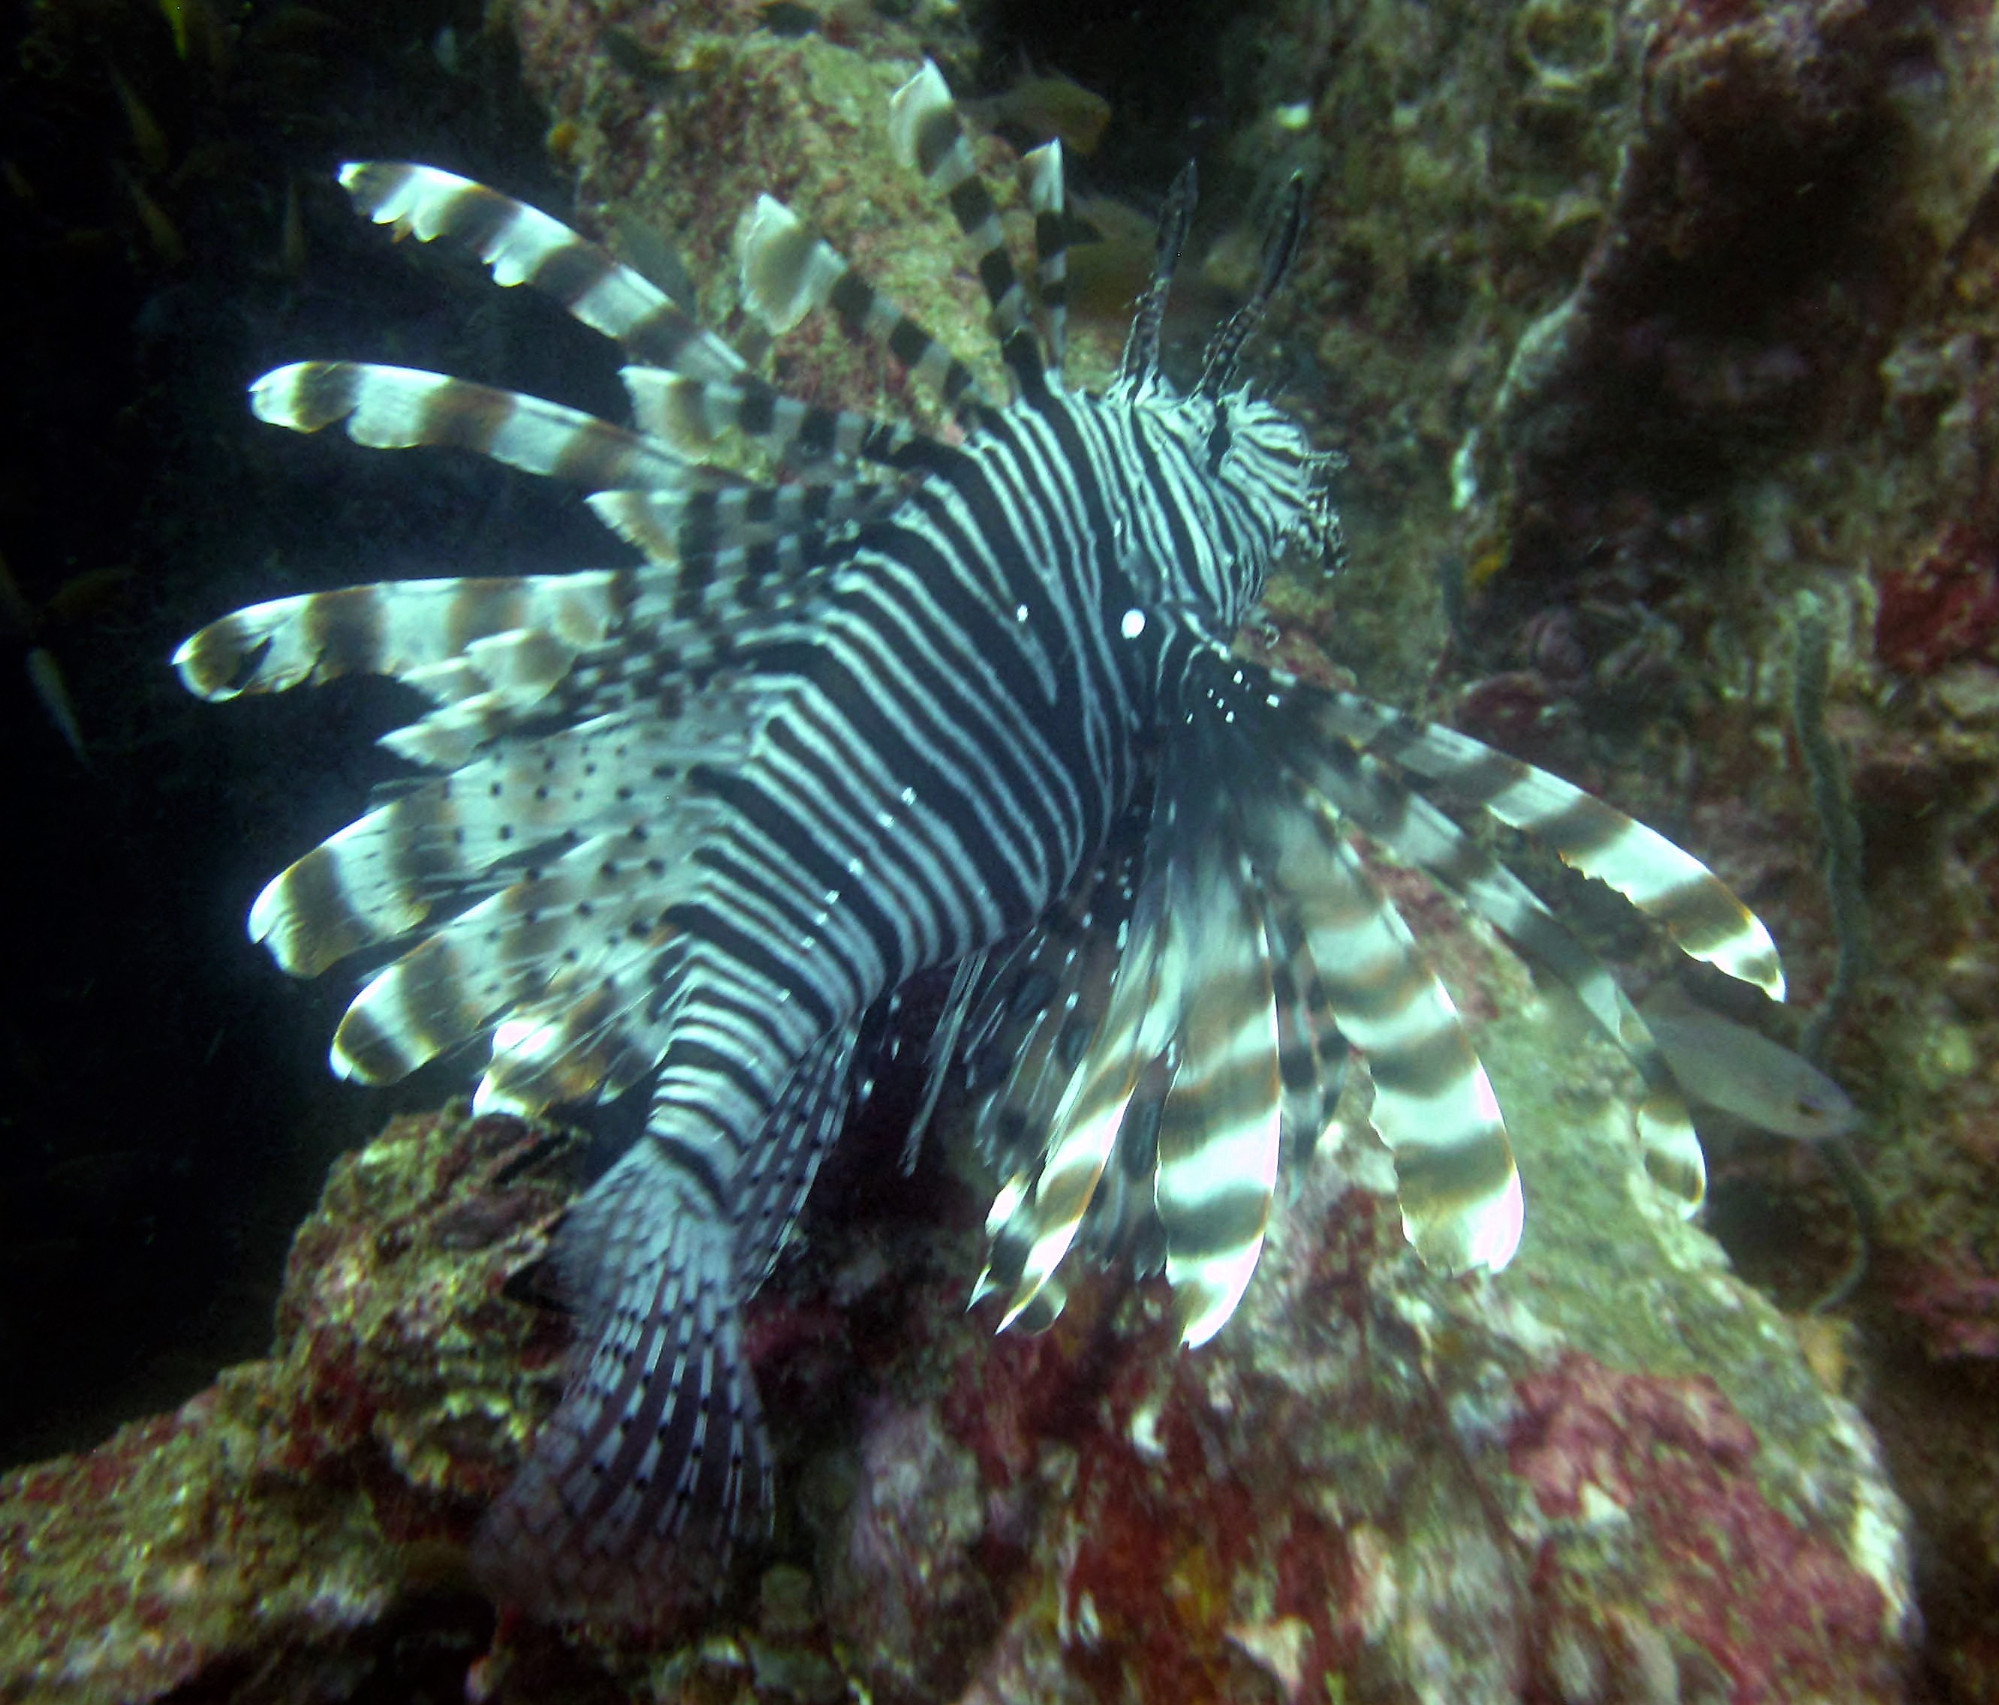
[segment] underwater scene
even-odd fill
[[[751,1705],[1993,1705],[1999,1663],[1999,8],[1963,0],[668,0],[27,0],[0,32],[1,675],[11,792],[0,1030],[0,1701]]]

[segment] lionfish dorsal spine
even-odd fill
[[[1067,347],[1068,250],[1070,235],[1062,144],[1057,139],[1031,151],[1022,158],[1027,205],[1034,219],[1036,321],[1045,350],[1047,381],[1051,388],[1060,390]]]
[[[1174,179],[1161,214],[1151,277],[1129,329],[1115,389],[1122,393],[1144,393],[1158,381],[1163,326],[1173,281],[1190,232],[1199,187],[1196,165],[1190,160]]]
[[[992,330],[1018,394],[1037,397],[1045,392],[1050,362],[1029,325],[1027,295],[1009,255],[996,203],[981,175],[953,97],[938,67],[926,59],[918,72],[891,99],[889,126],[891,147],[902,164],[916,168],[933,192],[946,201],[974,255],[974,269],[990,305]]]
[[[764,194],[738,226],[737,247],[745,309],[775,335],[790,332],[814,309],[828,309],[849,339],[872,344],[894,356],[918,383],[960,416],[991,405],[972,370],[904,308],[862,276],[828,241],[814,233],[784,204]]]

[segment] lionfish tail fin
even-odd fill
[[[744,1346],[734,1254],[727,1226],[688,1198],[689,1184],[657,1141],[647,1137],[628,1153],[566,1221],[557,1249],[566,1284],[580,1308],[582,1352],[558,1409],[540,1431],[521,1473],[483,1520],[474,1544],[474,1567],[496,1598],[544,1617],[646,1623],[705,1601],[721,1588],[730,1551],[763,1535],[771,1506],[770,1457]]]

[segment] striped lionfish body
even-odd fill
[[[252,387],[263,419],[382,446],[450,443],[584,486],[599,517],[643,554],[637,566],[501,579],[416,580],[282,599],[237,611],[186,641],[174,660],[191,690],[215,699],[367,670],[414,685],[432,708],[383,743],[430,773],[280,873],[254,904],[249,927],[288,971],[308,975],[373,942],[410,940],[353,1000],[333,1043],[337,1071],[382,1083],[474,1037],[491,1040],[476,1106],[530,1111],[652,1084],[647,1131],[565,1220],[556,1249],[582,1346],[565,1398],[481,1534],[486,1567],[504,1592],[557,1612],[652,1603],[681,1548],[722,1545],[769,1506],[769,1460],[741,1339],[741,1307],[770,1269],[846,1111],[863,1024],[915,972],[957,966],[931,1069],[965,1076],[1000,1184],[982,1290],[1004,1296],[1004,1324],[1051,1319],[1072,1249],[1164,1267],[1190,1344],[1226,1322],[1256,1265],[1280,1165],[1325,1129],[1350,1050],[1367,1058],[1411,1241],[1439,1268],[1502,1267],[1519,1240],[1523,1202],[1498,1104],[1451,1002],[1348,841],[1348,827],[1431,875],[1566,981],[1647,1078],[1643,1133],[1654,1172],[1697,1201],[1700,1151],[1643,1022],[1600,965],[1452,816],[1481,812],[1538,836],[1660,920],[1688,952],[1781,993],[1765,931],[1692,857],[1563,782],[1443,729],[1236,660],[1231,639],[1288,543],[1327,544],[1326,457],[1295,422],[1236,383],[1237,360],[1296,244],[1302,199],[1295,185],[1252,300],[1212,339],[1198,384],[1182,393],[1160,372],[1159,323],[1192,208],[1191,168],[1176,187],[1119,374],[1102,396],[1063,386],[1063,185],[1058,144],[1023,162],[1038,249],[1033,289],[1016,276],[942,78],[928,64],[893,100],[895,143],[947,199],[974,247],[1013,395],[1004,404],[779,203],[763,198],[740,228],[745,305],[777,331],[819,308],[888,349],[956,410],[962,443],[784,397],[641,278],[550,218],[463,179],[421,165],[349,165],[341,181],[375,221],[472,247],[502,284],[531,283],[623,347],[635,426],[408,369],[333,362],[282,367]],[[719,464],[746,441],[766,459],[767,481]]]

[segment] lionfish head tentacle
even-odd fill
[[[1195,163],[1190,160],[1173,180],[1159,222],[1152,275],[1128,333],[1118,375],[1112,389],[1112,396],[1147,392],[1158,383],[1161,335],[1173,279],[1190,232],[1198,193],[1198,177]]]
[[[1294,174],[1287,184],[1279,213],[1266,244],[1261,273],[1249,300],[1215,333],[1204,354],[1202,373],[1195,392],[1210,401],[1218,404],[1234,383],[1242,350],[1261,322],[1294,259],[1302,232],[1304,189],[1303,176]]]

